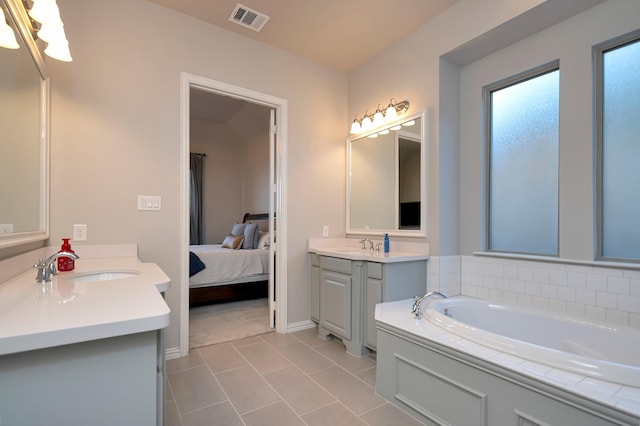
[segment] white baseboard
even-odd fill
[[[286,333],[291,333],[308,329],[313,328],[317,326],[317,324],[311,320],[308,320],[286,325]],[[166,348],[165,353],[166,360],[168,360],[182,357],[179,346],[172,348]]]
[[[303,321],[291,324],[288,324],[286,329],[286,333],[290,333],[304,330],[316,327],[317,324],[311,320],[306,320],[304,321]]]

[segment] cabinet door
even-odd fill
[[[351,340],[351,302],[352,280],[351,275],[342,274],[330,271],[322,270],[320,277],[320,325],[336,335]]]
[[[376,338],[375,315],[375,305],[382,302],[382,281],[379,279],[367,278],[365,301],[365,345],[372,349],[376,349]]]
[[[320,267],[313,265],[311,267],[311,319],[317,322],[320,320]]]

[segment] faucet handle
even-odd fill
[[[58,272],[56,266],[56,261],[52,261],[49,265],[48,270],[50,276],[54,276],[58,275]]]
[[[37,269],[37,272],[36,281],[42,283],[46,282],[46,265],[45,261],[41,258],[40,258],[37,264],[33,265],[33,268]]]

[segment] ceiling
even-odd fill
[[[458,1],[454,0],[249,0],[240,0],[241,5],[269,16],[269,20],[259,33],[229,20],[238,0],[149,0],[155,3],[213,24],[222,28],[306,58],[339,71],[350,71],[364,63]]]
[[[243,6],[266,15],[270,18],[262,30],[258,32],[228,20],[237,5],[238,0],[148,0],[155,3],[215,25],[241,35],[306,58],[335,70],[347,72],[356,68],[370,59],[458,1],[453,0],[239,0]],[[191,118],[229,126],[230,130],[241,133],[242,138],[249,138],[262,132],[268,125],[268,108],[266,119],[261,118],[265,112],[263,107],[230,97],[192,89],[190,113]]]

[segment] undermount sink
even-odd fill
[[[351,247],[331,247],[333,248],[328,248],[325,250],[330,251],[339,252],[343,253],[354,254],[366,254],[369,252],[363,250]]]
[[[108,271],[107,272],[82,273],[75,276],[68,278],[77,282],[87,282],[104,281],[108,281],[132,277],[138,275],[138,272],[125,271],[127,272]]]

